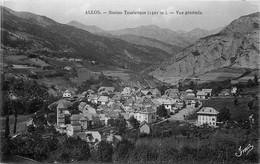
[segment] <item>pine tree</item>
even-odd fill
[[[164,104],[162,105],[157,108],[157,115],[161,117],[167,117],[168,115],[167,109],[165,108]]]
[[[131,116],[128,121],[130,122],[131,126],[135,129],[137,129],[139,127],[139,123],[138,122],[134,117],[135,116]]]
[[[228,108],[224,107],[224,108],[220,110],[218,118],[220,122],[223,121],[229,121],[230,119],[231,114]]]

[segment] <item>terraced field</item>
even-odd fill
[[[199,79],[198,83],[202,83],[212,81],[222,81],[230,79],[234,79],[239,77],[246,71],[242,69],[226,68],[221,68],[204,74],[203,75],[199,75],[198,77],[200,80]]]

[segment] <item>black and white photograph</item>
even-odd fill
[[[0,5],[1,46],[0,51],[1,84],[0,97],[0,163],[105,163],[155,164],[260,164],[259,135],[260,125],[259,121],[260,79],[260,3],[256,0],[220,0],[216,1],[198,0],[1,0]]]

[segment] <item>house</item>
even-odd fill
[[[96,92],[94,90],[90,89],[86,92],[88,93],[93,94]]]
[[[197,111],[198,118],[197,122],[198,126],[200,126],[206,124],[213,127],[216,127],[217,117],[217,116],[219,112],[214,109],[215,108],[209,107],[203,107],[198,113]]]
[[[194,108],[196,103],[195,99],[196,101],[196,97],[192,95],[184,95],[183,98],[185,102],[187,108],[188,107]]]
[[[96,63],[96,61],[91,61],[91,64],[95,65]]]
[[[91,89],[88,90],[83,92],[82,95],[84,95],[84,97],[88,97],[89,99],[89,96],[94,94],[96,92]]]
[[[63,69],[67,71],[71,71],[72,69],[72,67],[68,66],[64,67]]]
[[[119,142],[123,139],[122,138],[120,135],[116,135],[112,133],[111,133],[107,136],[106,140],[107,142],[113,144],[111,145],[116,146],[118,142]]]
[[[71,124],[80,124],[80,120],[82,116],[83,118],[83,115],[78,114],[75,114],[71,115],[70,121],[71,119]]]
[[[128,99],[123,105],[123,108],[126,110],[131,109],[133,105],[135,102],[136,101],[132,98]]]
[[[206,93],[203,91],[198,91],[197,94],[196,94],[198,99],[207,99],[207,93]]]
[[[121,113],[125,120],[127,121],[132,115],[131,114],[127,112],[128,113]]]
[[[154,99],[159,102],[160,105],[164,105],[165,109],[169,110],[167,111],[172,111],[172,105],[175,103],[169,99],[157,98],[158,99]],[[155,103],[157,104],[156,101]]]
[[[140,92],[144,95],[146,95],[150,92],[151,93],[149,90],[141,90]]]
[[[108,96],[100,96],[97,101],[99,103],[103,105],[109,102],[109,100]]]
[[[114,119],[121,120],[119,119],[124,119],[124,117],[123,113],[122,113],[118,111],[111,111],[105,114],[105,125],[108,126],[109,126],[108,122],[109,124],[108,120],[112,119],[116,120]]]
[[[231,94],[236,94],[237,92],[237,87],[233,87],[231,91]]]
[[[102,125],[101,120],[100,122],[100,118],[98,114],[91,113],[87,113],[83,115],[87,118],[88,122],[88,126],[91,127],[98,127]]]
[[[106,121],[105,114],[99,114],[99,118],[101,125],[105,125],[105,119]]]
[[[187,103],[186,102],[186,107],[193,108],[195,108],[196,104],[196,101],[194,100],[190,100],[186,101]]]
[[[189,93],[194,93],[194,90],[190,89],[188,89],[184,92]]]
[[[75,62],[82,62],[84,60],[80,59],[75,59]]]
[[[177,99],[175,105],[176,108],[178,109],[182,109],[184,105],[184,101],[180,99]]]
[[[220,93],[219,95],[222,96],[230,96],[230,90],[228,89],[223,89]]]
[[[146,121],[142,121],[144,122],[141,122],[140,127],[139,126],[140,133],[151,134],[151,129],[149,125],[148,125]]]
[[[89,122],[87,118],[83,116],[82,116],[79,121],[83,130],[87,130],[89,126]]]
[[[33,123],[33,119],[34,118],[30,117],[27,122],[26,124],[28,128],[28,126],[33,126],[34,124]]]
[[[160,90],[156,88],[152,88],[151,90],[150,88],[150,91],[154,97],[160,97],[161,95],[161,94]]]
[[[151,88],[153,89],[142,89],[140,92],[144,95],[149,97],[154,96],[152,97],[157,97],[161,96],[161,92],[156,88]]]
[[[72,93],[68,90],[66,90],[63,94],[63,98],[68,98],[72,97]]]
[[[88,100],[89,102],[97,104],[98,102],[98,96],[96,95],[89,95]]]
[[[100,87],[98,90],[98,94],[100,94],[105,91],[106,92],[110,94],[112,94],[113,93],[115,88],[113,87]]]
[[[79,106],[78,104],[78,109],[81,111],[84,109],[87,104],[88,103],[82,102],[80,102]]]
[[[84,132],[81,132],[76,135],[78,136],[83,140],[87,141],[87,142],[92,144],[97,143],[101,141],[101,134],[97,131],[88,131]]]
[[[119,111],[119,112],[123,111],[123,108],[121,103],[113,103],[111,106],[110,111]]]
[[[167,97],[178,98],[179,97],[179,93],[180,94],[178,89],[169,89],[165,91],[165,95],[169,96]]]
[[[57,126],[59,127],[60,125],[64,125],[65,123],[65,115],[68,113],[66,112],[68,107],[72,105],[71,104],[69,101],[61,100],[63,101],[59,101],[57,107]]]
[[[81,123],[80,125],[80,123],[77,123],[73,124],[68,124],[66,130],[67,135],[69,136],[73,136],[78,135],[76,134],[82,131]]]
[[[189,96],[194,96],[195,98],[195,93],[191,92],[186,92],[186,95]]]
[[[135,105],[133,109],[134,111],[134,117],[140,122],[146,121],[148,124],[156,122],[156,108],[152,107],[136,106]]]
[[[97,114],[96,109],[91,106],[87,104],[85,107],[85,108],[89,114],[90,113]]]
[[[86,130],[90,125],[90,123],[88,119],[88,118],[81,114],[73,114],[70,119],[71,121],[71,125],[76,125],[80,124],[82,130]]]
[[[212,95],[212,89],[202,89],[202,91],[206,93],[208,97],[211,97]]]
[[[102,114],[106,112],[108,112],[109,109],[107,104],[102,105],[98,106],[97,111],[98,114]]]
[[[85,98],[88,94],[88,93],[89,92],[85,91],[80,94],[80,95]]]
[[[132,91],[131,87],[125,87],[121,93],[124,95],[125,94],[131,94],[132,92]]]
[[[110,99],[115,102],[120,102],[122,98],[122,94],[120,93],[121,94],[116,94]]]
[[[122,100],[126,100],[134,96],[131,94],[125,94],[123,95],[122,96],[121,102]]]

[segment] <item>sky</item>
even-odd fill
[[[95,25],[105,30],[114,30],[126,28],[133,28],[142,25],[149,25],[153,24],[163,28],[167,28],[173,30],[180,30],[189,31],[195,28],[200,28],[210,30],[225,26],[235,19],[240,18],[238,17],[256,12],[259,12],[259,2],[257,1],[213,1],[195,1],[181,0],[177,1],[169,0],[3,0],[1,4],[15,11],[25,11],[46,16],[60,23],[67,23],[73,20],[77,21],[86,25]],[[132,15],[119,14],[115,15],[109,14],[104,14],[103,12],[115,11],[120,12],[124,12],[124,10],[131,11],[136,11],[149,12],[153,11],[158,12],[163,12],[167,11],[169,15],[140,15],[136,14]],[[180,15],[176,14],[177,11],[181,12],[190,11],[198,11],[202,13],[198,15]],[[90,12],[98,9],[102,14],[85,14],[87,10]],[[174,12],[174,14],[169,14],[169,12]]]

